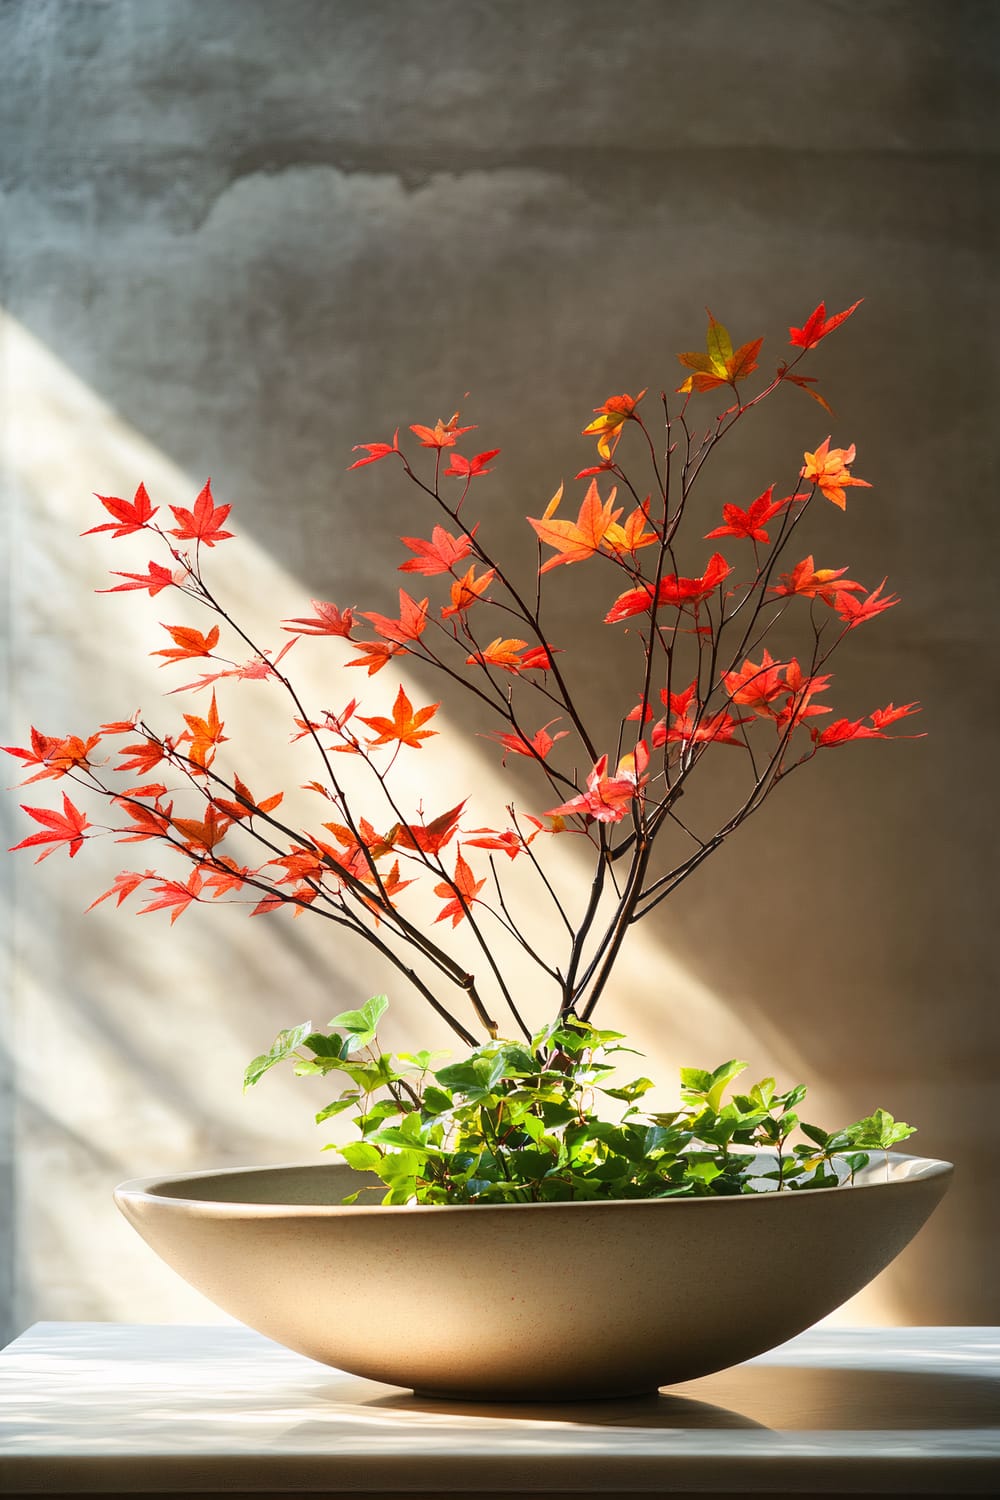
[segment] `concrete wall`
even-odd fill
[[[794,782],[641,932],[604,1014],[632,1029],[663,1069],[741,1054],[761,1070],[813,1082],[817,1118],[853,1118],[880,1102],[921,1125],[920,1147],[960,1164],[952,1195],[919,1240],[846,1314],[855,1321],[995,1322],[996,968],[993,796],[996,738],[993,464],[998,8],[975,0],[570,3],[566,0],[373,0],[8,0],[0,6],[3,370],[0,446],[6,534],[7,742],[22,743],[28,721],[65,733],[159,702],[164,680],[148,663],[163,605],[94,597],[115,557],[79,532],[97,520],[90,491],[127,493],[143,478],[161,503],[187,504],[208,472],[235,507],[228,584],[271,643],[310,595],[388,607],[398,532],[421,529],[413,497],[378,469],[345,478],[350,446],[463,407],[504,460],[491,480],[489,526],[509,539],[590,452],[577,435],[590,409],[612,391],[676,383],[675,349],[699,347],[706,303],[743,338],[766,331],[770,352],[822,296],[832,308],[867,301],[816,364],[836,411],[835,441],[859,443],[858,471],[876,487],[820,521],[814,551],[873,584],[886,572],[906,603],[853,642],[838,685],[843,712],[920,698],[927,740],[849,747]],[[39,1317],[204,1318],[214,1313],[157,1265],[107,1203],[113,1181],[165,1168],[308,1157],[318,1148],[308,1084],[281,1079],[242,1101],[240,1068],[282,1025],[332,1012],[390,981],[370,960],[303,922],[192,912],[181,923],[82,909],[124,861],[114,847],[42,866],[4,859],[9,975],[0,989],[11,1088],[0,1096],[1,1280],[8,1333]],[[708,503],[750,498],[828,432],[827,416],[795,392],[719,457]],[[456,756],[426,762],[441,791],[472,776],[498,804],[510,789],[482,742],[459,732]],[[281,777],[282,753],[263,749],[276,709],[252,684],[238,707],[253,738],[253,775]],[[395,1040],[445,1039],[396,988]],[[315,702],[339,695],[323,655],[302,648],[300,669]],[[556,625],[575,631],[590,601],[564,569]],[[609,654],[595,657],[584,692],[599,710],[620,672]],[[26,829],[10,798],[2,811],[13,842]]]

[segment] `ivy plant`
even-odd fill
[[[801,1119],[799,1108],[808,1092],[802,1084],[780,1092],[774,1078],[764,1078],[742,1093],[731,1088],[748,1066],[735,1058],[713,1069],[681,1068],[680,1106],[668,1112],[646,1112],[639,1103],[654,1084],[644,1075],[619,1083],[613,1057],[634,1051],[619,1031],[599,1029],[574,1015],[560,1017],[524,1041],[492,1040],[458,1062],[442,1061],[444,1054],[383,1052],[376,1031],[389,1003],[384,995],[333,1018],[326,1033],[306,1023],[280,1033],[268,1052],[254,1059],[245,1072],[245,1088],[255,1084],[276,1064],[291,1062],[297,1075],[332,1074],[345,1086],[316,1116],[318,1123],[352,1110],[360,1138],[332,1148],[353,1168],[379,1179],[384,1204],[518,1203],[730,1195],[849,1186],[875,1150],[886,1152],[915,1131],[881,1109],[832,1133]],[[360,1202],[364,1186],[344,1201]]]

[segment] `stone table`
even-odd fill
[[[321,1366],[239,1326],[188,1327],[42,1322],[0,1352],[0,1493],[7,1495],[255,1495],[445,1496],[638,1495],[994,1494],[1000,1490],[1000,1330],[973,1328],[815,1329],[741,1366],[645,1399],[569,1404],[522,1405],[437,1402]]]

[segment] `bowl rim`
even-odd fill
[[[675,1208],[742,1203],[787,1202],[839,1194],[912,1187],[938,1179],[949,1179],[954,1171],[954,1164],[946,1160],[890,1151],[887,1155],[891,1164],[913,1162],[921,1169],[900,1177],[856,1183],[852,1186],[781,1192],[774,1190],[751,1194],[654,1198],[570,1200],[535,1203],[435,1204],[342,1204],[276,1203],[184,1197],[159,1190],[166,1186],[201,1180],[286,1172],[352,1170],[346,1163],[312,1161],[240,1166],[160,1174],[123,1181],[112,1192],[117,1206],[146,1204],[165,1205],[194,1212],[237,1217],[252,1211],[254,1217],[310,1217],[411,1214],[474,1213],[480,1216],[491,1211],[589,1210]]]

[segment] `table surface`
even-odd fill
[[[1000,1328],[815,1329],[739,1367],[642,1399],[568,1404],[467,1404],[422,1398],[311,1362],[242,1327],[39,1323],[0,1353],[0,1494],[265,1494],[465,1495],[600,1494],[994,1494],[1000,1490]]]

